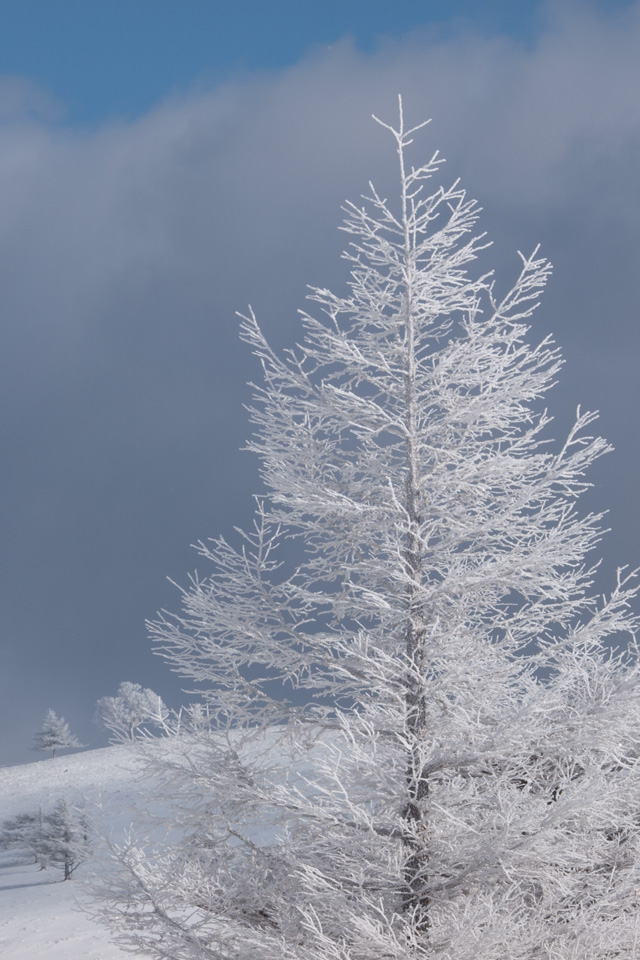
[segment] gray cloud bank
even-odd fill
[[[142,621],[163,605],[175,610],[179,598],[164,576],[183,582],[196,561],[187,544],[247,522],[258,480],[257,465],[240,448],[249,430],[242,407],[257,369],[237,341],[234,311],[252,303],[275,344],[292,342],[307,283],[339,288],[345,281],[339,207],[345,198],[357,198],[370,178],[390,193],[395,180],[391,145],[369,114],[393,119],[398,91],[411,119],[435,118],[416,146],[416,163],[438,147],[447,158],[446,176],[459,177],[487,210],[482,225],[495,241],[490,256],[502,275],[516,269],[515,251],[541,244],[557,270],[536,322],[535,337],[554,331],[567,360],[562,382],[549,400],[561,430],[578,404],[602,410],[601,429],[617,448],[597,470],[589,506],[609,506],[612,532],[603,546],[606,568],[640,560],[635,481],[640,460],[638,355],[640,346],[636,276],[640,250],[640,57],[640,3],[604,16],[583,4],[552,3],[541,35],[530,50],[511,40],[460,33],[445,40],[425,30],[381,45],[374,54],[358,53],[349,42],[313,51],[294,69],[245,78],[164,103],[142,119],[88,131],[65,128],[54,100],[21,77],[0,81],[0,216],[2,513],[0,763],[28,758],[27,747],[47,708],[63,713],[83,742],[101,742],[90,722],[94,701],[130,678],[179,703],[179,684],[150,653]]]

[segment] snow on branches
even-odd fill
[[[40,751],[51,750],[53,759],[58,749],[76,749],[83,746],[75,735],[71,734],[68,723],[62,717],[58,717],[56,713],[50,709],[44,718],[41,730],[34,735],[34,749]]]
[[[388,201],[372,188],[362,204],[346,206],[350,284],[344,295],[313,289],[314,315],[304,313],[302,342],[282,356],[273,351],[252,312],[242,319],[242,336],[261,362],[264,380],[255,390],[250,447],[261,459],[265,492],[257,501],[255,524],[235,545],[222,539],[198,545],[212,572],[184,589],[180,615],[163,614],[149,626],[158,652],[188,681],[201,687],[214,729],[155,746],[153,763],[173,810],[165,843],[142,834],[114,851],[118,883],[104,886],[104,916],[128,944],[164,960],[408,960],[511,960],[637,957],[639,941],[640,713],[632,579],[622,571],[609,597],[593,597],[594,549],[601,535],[601,517],[577,510],[587,469],[608,447],[589,433],[594,417],[581,411],[564,444],[550,444],[544,401],[560,370],[560,354],[550,339],[531,345],[529,323],[550,272],[537,250],[521,259],[518,273],[506,293],[493,275],[472,269],[487,240],[475,231],[479,209],[458,184],[430,187],[440,172],[439,156],[416,168],[407,160],[417,128],[406,129],[401,109],[397,128],[383,124],[397,149],[399,194]]]
[[[137,736],[144,736],[149,734],[148,726],[164,729],[169,713],[160,696],[150,689],[125,680],[119,685],[116,697],[103,697],[96,703],[95,720],[107,729],[112,735],[112,742],[134,742]]]

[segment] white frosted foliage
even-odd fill
[[[363,203],[346,207],[351,281],[345,296],[314,288],[300,344],[281,357],[271,349],[252,312],[243,319],[242,334],[261,362],[265,382],[255,391],[250,447],[261,459],[265,494],[257,502],[255,526],[234,545],[220,538],[197,548],[212,570],[182,591],[182,612],[150,624],[158,650],[181,675],[201,689],[213,730],[180,732],[173,751],[153,761],[172,812],[165,843],[142,831],[114,850],[113,877],[104,887],[104,918],[131,945],[164,960],[506,960],[640,957],[638,919],[640,799],[638,678],[630,601],[636,589],[622,571],[609,597],[594,597],[593,580],[601,517],[577,510],[587,468],[608,446],[588,433],[595,415],[581,412],[564,443],[551,442],[543,400],[560,371],[560,355],[549,338],[533,346],[528,324],[550,271],[538,252],[523,257],[511,287],[476,269],[486,240],[475,232],[479,209],[459,185],[427,188],[440,171],[439,156],[414,169],[406,158],[416,130],[405,130],[401,111],[398,129],[387,127],[397,147],[400,192],[389,202],[371,188]]]
[[[59,717],[51,708],[44,718],[41,730],[34,735],[34,749],[41,751],[52,750],[52,757],[56,756],[56,751],[60,749],[79,748],[83,746],[71,732],[68,724],[63,717]]]
[[[159,695],[149,688],[144,688],[139,684],[124,680],[119,686],[116,696],[100,698],[96,705],[95,720],[111,733],[111,742],[133,742],[138,737],[142,737],[149,734],[149,727],[164,729],[169,712]]]

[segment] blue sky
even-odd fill
[[[540,244],[556,267],[531,337],[554,333],[567,361],[550,406],[560,435],[579,404],[601,411],[600,430],[617,448],[594,472],[587,507],[607,510],[611,533],[602,544],[602,589],[617,564],[639,564],[640,528],[635,480],[640,466],[637,271],[640,254],[640,2],[564,0],[542,3],[492,2],[390,3],[205,3],[198,0],[111,0],[106,2],[7,0],[1,4],[0,55],[0,446],[4,461],[0,479],[0,764],[30,758],[31,738],[49,707],[64,715],[82,741],[97,746],[105,741],[91,720],[95,702],[127,679],[154,688],[175,707],[183,700],[179,682],[151,652],[143,623],[161,607],[176,610],[179,596],[166,578],[183,583],[197,562],[189,544],[250,523],[252,494],[260,489],[257,464],[241,449],[249,431],[244,406],[259,372],[237,338],[236,312],[251,302],[273,344],[284,347],[298,336],[298,314],[310,283],[342,290],[346,277],[339,226],[344,199],[357,199],[371,178],[383,192],[394,188],[392,151],[370,114],[392,117],[400,91],[410,120],[434,119],[416,143],[416,162],[438,147],[447,158],[446,176],[460,178],[485,209],[482,224],[495,242],[489,257],[505,287],[517,266],[516,251]]]
[[[28,76],[49,90],[63,104],[66,123],[93,124],[115,116],[132,118],[150,109],[169,94],[188,90],[195,84],[210,85],[235,74],[292,66],[314,47],[331,45],[350,35],[359,49],[371,52],[387,37],[400,37],[421,27],[447,32],[465,27],[488,34],[505,33],[529,43],[539,27],[539,3],[507,0],[424,0],[393,4],[379,0],[325,0],[321,3],[306,3],[295,0],[260,3],[250,0],[219,2],[215,0],[110,0],[102,3],[77,0],[3,0],[0,57],[4,72]]]

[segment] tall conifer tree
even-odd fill
[[[242,334],[262,363],[265,384],[256,390],[251,447],[261,458],[265,495],[258,501],[255,525],[236,548],[222,539],[198,547],[214,571],[184,591],[182,613],[151,624],[159,651],[179,673],[200,685],[220,732],[183,738],[185,758],[164,762],[165,782],[176,779],[176,832],[166,846],[134,841],[116,853],[116,866],[129,881],[111,887],[105,914],[127,940],[158,958],[225,960],[434,960],[602,959],[638,956],[639,701],[629,584],[622,574],[609,598],[594,599],[592,551],[600,536],[600,517],[576,510],[588,466],[608,448],[587,433],[594,415],[580,412],[564,444],[547,443],[549,418],[540,404],[559,373],[560,356],[549,338],[532,347],[528,324],[550,270],[540,255],[522,256],[519,274],[509,290],[473,267],[486,240],[475,233],[478,208],[458,184],[426,190],[441,165],[437,155],[416,169],[407,160],[417,128],[406,130],[401,112],[398,128],[387,127],[398,149],[399,195],[389,203],[372,188],[364,204],[347,206],[351,282],[344,297],[319,288],[310,294],[318,312],[303,315],[304,337],[296,348],[279,357],[270,347],[252,313],[243,319]]]

